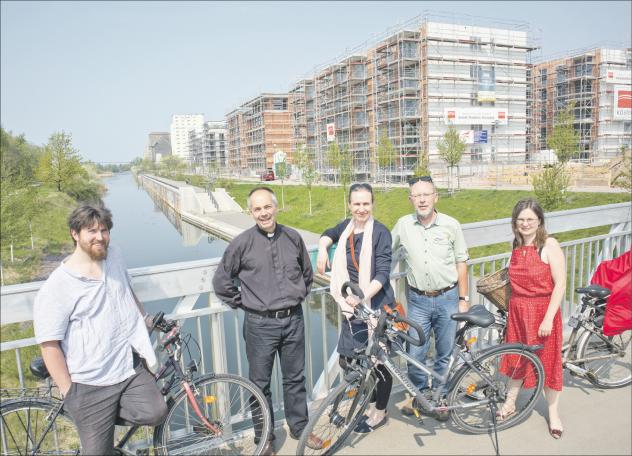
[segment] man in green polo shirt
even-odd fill
[[[434,334],[435,350],[434,370],[441,374],[445,373],[453,349],[457,323],[450,318],[452,314],[469,308],[467,269],[466,263],[468,254],[463,233],[459,222],[450,216],[436,211],[435,206],[438,200],[438,194],[430,176],[415,177],[409,181],[409,198],[416,212],[400,218],[392,230],[393,252],[402,245],[406,251],[406,260],[409,270],[407,277],[408,287],[408,317],[420,323],[426,335],[426,343],[419,348],[408,343],[408,353],[425,365],[431,330]],[[408,369],[410,380],[424,393],[429,389],[428,376],[409,362]],[[409,414],[414,413],[410,406],[402,407],[402,413]],[[414,400],[411,406],[420,409]]]

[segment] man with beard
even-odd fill
[[[153,365],[156,361],[147,329],[151,322],[132,290],[124,263],[119,250],[109,245],[112,222],[111,211],[100,205],[83,205],[74,210],[68,220],[70,234],[75,244],[75,251],[57,267],[39,290],[34,303],[34,331],[46,366],[64,398],[64,407],[70,414],[77,427],[81,443],[81,454],[98,455],[113,454],[115,424],[122,423],[155,426],[162,422],[168,411],[165,402],[145,364]]]
[[[409,181],[409,199],[416,212],[400,218],[392,230],[393,252],[402,245],[407,253],[406,260],[409,271],[407,275],[408,292],[407,297],[409,317],[420,323],[427,337],[424,345],[420,347],[408,345],[408,353],[424,365],[430,343],[430,331],[434,332],[435,350],[434,370],[441,375],[445,373],[452,352],[457,326],[451,315],[460,311],[463,312],[469,309],[467,270],[466,262],[468,258],[468,254],[463,233],[459,222],[453,218],[434,209],[438,199],[437,191],[430,176],[415,177]],[[408,367],[409,378],[423,394],[429,394],[428,375],[409,362]],[[411,405],[402,408],[402,413],[408,415],[413,414],[415,409],[420,410],[419,404],[414,399]],[[440,414],[436,418],[447,419],[448,414]],[[416,337],[413,330],[412,337]]]
[[[249,378],[264,392],[272,413],[271,378],[275,358],[278,352],[281,365],[285,414],[290,436],[294,439],[299,438],[308,422],[308,413],[304,371],[305,365],[305,338],[302,302],[309,292],[313,278],[309,254],[299,233],[276,222],[278,204],[274,192],[266,187],[257,187],[249,192],[248,206],[256,225],[236,236],[226,249],[213,278],[214,291],[219,298],[234,309],[241,308],[245,311],[243,330],[249,367]],[[273,442],[274,432],[267,436],[260,436],[255,427],[256,440],[267,437],[268,442],[263,451],[264,455],[274,454]],[[322,448],[322,442],[316,435],[310,434],[307,445],[313,449]],[[240,290],[235,282],[238,278],[241,284]]]

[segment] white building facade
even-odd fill
[[[189,131],[194,130],[201,130],[204,124],[204,114],[173,114],[170,127],[172,155],[180,157],[179,158],[190,164],[192,160],[192,155],[189,149]]]

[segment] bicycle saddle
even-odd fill
[[[611,293],[611,290],[605,288],[598,285],[589,285],[588,287],[576,288],[575,292],[582,294],[586,294],[591,297],[601,299],[608,297]]]
[[[487,327],[494,323],[495,319],[494,315],[490,312],[482,305],[474,305],[466,312],[452,314],[451,318],[456,321],[464,321],[472,324],[479,327]]]
[[[29,368],[32,374],[36,377],[42,379],[47,379],[50,375],[48,371],[44,362],[43,358],[38,357],[31,360]]]

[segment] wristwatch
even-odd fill
[[[469,296],[467,295],[465,296],[459,296],[459,300],[462,300],[466,302],[469,302]]]

